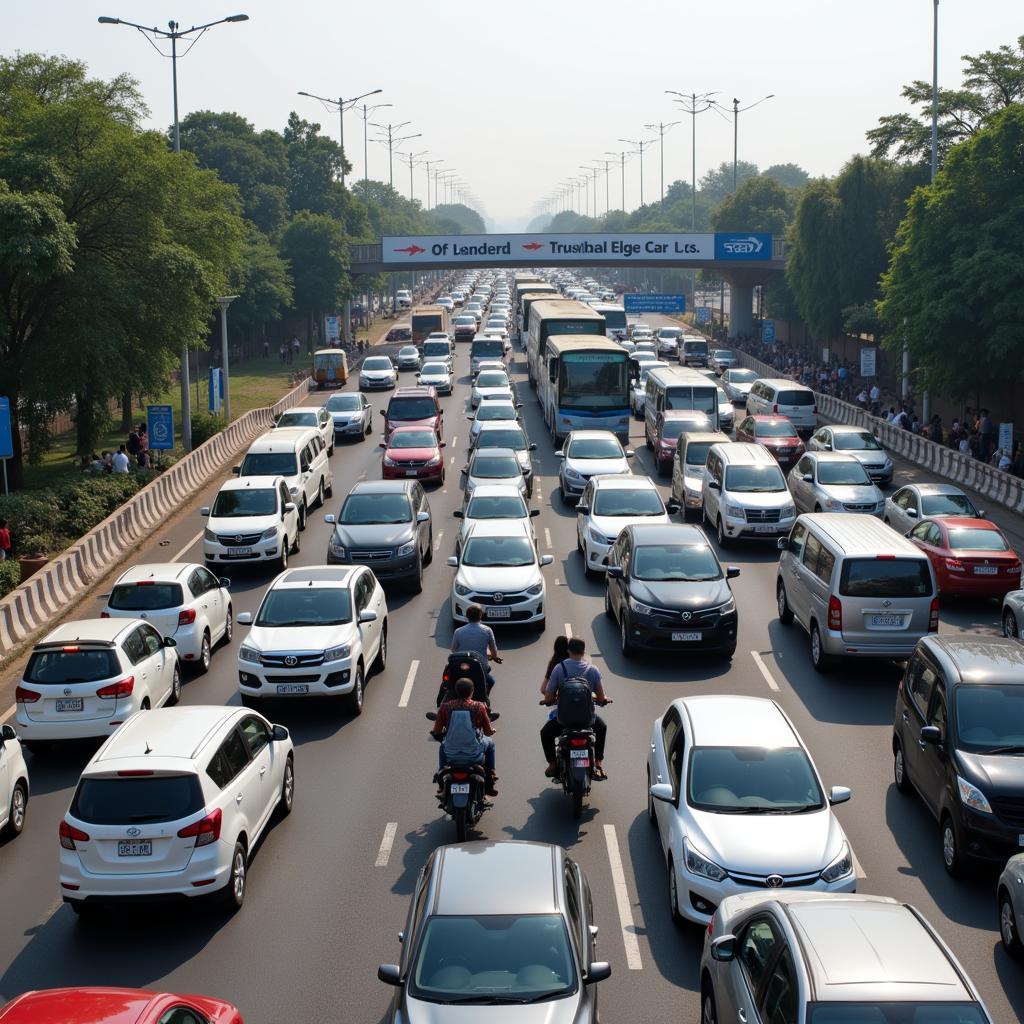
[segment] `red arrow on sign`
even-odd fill
[[[406,253],[411,256],[413,256],[426,251],[425,249],[413,244],[407,247],[396,249],[392,251]]]
[[[544,247],[542,243],[534,242],[522,245],[523,248],[531,251],[535,251],[539,249]]]

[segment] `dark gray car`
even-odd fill
[[[433,561],[432,522],[429,505],[422,485],[414,480],[357,481],[343,502],[338,515],[325,515],[325,521],[335,526],[328,543],[327,564],[368,564],[382,583],[397,580],[410,582],[415,592],[422,590],[423,567]]]

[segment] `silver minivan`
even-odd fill
[[[752,386],[746,400],[746,410],[749,415],[786,416],[799,431],[806,432],[813,431],[817,425],[816,414],[816,396],[810,388],[791,380],[782,378],[777,379],[768,378],[757,380]]]
[[[909,657],[921,637],[938,630],[938,593],[934,574],[926,554],[874,517],[842,512],[804,514],[798,518],[788,536],[779,540],[781,555],[777,572],[777,606],[780,623],[789,624],[796,620],[809,632],[812,662],[817,671],[826,671],[835,659],[842,656],[902,659]]]

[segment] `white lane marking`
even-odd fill
[[[759,653],[755,651],[750,651],[751,655],[760,671],[767,683],[770,689],[774,691],[779,691],[779,686],[761,657]]]
[[[564,622],[564,634],[567,638],[571,638],[573,635],[571,622]]]
[[[169,559],[170,562],[176,562],[199,540],[203,537],[204,530],[200,530],[197,534],[192,537],[184,546]]]
[[[454,464],[455,460],[455,456],[453,454],[450,458],[450,464]]]
[[[453,447],[457,444],[458,440],[458,436],[456,434],[452,439],[451,444]]]
[[[434,549],[435,551],[439,550],[444,534],[444,530],[440,530],[438,533],[434,543]]]
[[[549,528],[545,527],[544,530],[545,545],[549,549],[553,547],[552,537]]]
[[[419,660],[412,660],[409,670],[399,702],[398,707],[403,708],[407,707],[410,699],[412,690],[419,664]]]
[[[633,920],[628,890],[626,884],[615,826],[607,823],[604,830],[613,883],[625,950],[627,967],[631,970],[642,970],[642,964],[636,930]]]
[[[554,585],[557,586],[561,585],[561,581],[558,577],[554,578]]]
[[[6,723],[9,719],[13,717],[16,711],[16,705],[12,705],[9,709],[0,716],[0,724]]]
[[[429,637],[434,637],[436,634],[437,625],[438,621],[436,617],[431,620],[431,622],[428,634]]]
[[[856,877],[859,879],[864,879],[867,877],[852,846],[850,848]]]
[[[387,867],[397,831],[397,822],[388,822],[385,828],[379,850],[374,865],[376,867]]]

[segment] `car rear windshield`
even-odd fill
[[[499,428],[480,431],[477,444],[479,448],[507,448],[517,451],[524,451],[527,447],[527,442],[524,434],[520,428]]]
[[[277,492],[272,488],[240,488],[220,492],[215,500],[210,516],[216,518],[234,517],[265,516],[274,514],[277,510]]]
[[[190,775],[102,778],[81,778],[70,808],[71,815],[83,822],[99,825],[172,822],[191,816],[203,808],[204,802],[198,776]]]
[[[466,544],[462,560],[464,565],[483,567],[518,567],[534,564],[535,554],[532,542],[524,536],[512,537],[471,537]]]
[[[140,583],[119,584],[112,589],[108,602],[109,608],[121,611],[147,611],[178,607],[183,603],[181,584],[159,583],[144,581]]]
[[[644,545],[637,548],[634,558],[632,575],[635,579],[647,581],[675,581],[684,582],[707,581],[721,578],[721,568],[712,550],[705,544],[662,544],[658,545]]]
[[[527,511],[522,498],[518,495],[499,496],[474,497],[470,500],[466,513],[466,519],[515,519],[527,517]]]
[[[41,684],[60,684],[96,682],[111,678],[119,673],[120,665],[115,651],[110,648],[69,647],[34,652],[27,665],[23,677],[26,682]]]
[[[412,518],[409,498],[403,493],[361,493],[349,495],[344,502],[338,520],[340,524],[355,525],[396,524],[409,522]]]
[[[810,391],[798,390],[792,390],[790,391],[780,391],[777,396],[776,401],[778,405],[795,406],[813,406],[816,401],[814,394]]]
[[[471,354],[471,358],[475,359],[501,357],[504,355],[504,345],[501,339],[481,341],[472,343]]]
[[[940,494],[936,495],[924,495],[921,499],[923,516],[948,515],[959,515],[977,517],[977,511],[968,497],[962,494]]]
[[[1001,533],[995,530],[981,528],[959,527],[949,529],[949,545],[951,549],[964,551],[969,550],[1003,552],[1009,550],[1007,542]]]
[[[424,343],[423,352],[425,358],[438,356],[447,357],[450,353],[449,343],[446,341],[428,341]]]
[[[957,728],[961,748],[978,753],[1024,753],[1024,686],[1017,684],[987,684],[983,685],[960,685],[955,692]]]
[[[786,490],[786,483],[781,471],[778,467],[774,466],[734,466],[726,468],[725,483],[727,490],[738,493],[774,493]]]
[[[513,456],[484,456],[475,458],[471,468],[471,476],[483,479],[501,479],[511,477],[520,476],[522,472],[517,459]]]
[[[345,412],[358,411],[361,407],[360,399],[358,394],[339,394],[330,396],[326,404],[326,409],[330,412],[336,412],[341,411]]]
[[[827,462],[818,462],[817,469],[817,479],[820,484],[829,485],[868,485],[870,481],[861,463],[856,461],[844,462]]]
[[[903,1001],[889,1003],[881,1002],[843,1002],[809,1003],[807,1010],[807,1024],[988,1024],[989,1018],[983,1015],[979,1005],[973,1002]]]
[[[840,582],[840,592],[843,596],[858,597],[884,597],[907,598],[928,596],[933,592],[927,557],[920,558],[849,558],[844,561]]]
[[[269,590],[256,616],[255,625],[267,627],[310,627],[339,625],[352,622],[350,590],[343,587],[304,587],[285,587]]]
[[[770,421],[755,421],[754,433],[756,437],[797,437],[798,435],[795,427],[789,420],[774,420]]]
[[[297,455],[293,452],[263,452],[261,453],[247,453],[241,465],[240,476],[282,476],[287,477],[297,475]]]
[[[513,405],[507,403],[497,402],[488,402],[480,404],[475,417],[479,421],[516,420],[516,411]]]
[[[853,432],[843,431],[833,433],[833,449],[837,451],[860,450],[881,450],[882,446],[870,431],[859,431]]]
[[[595,497],[593,513],[600,516],[661,516],[666,512],[659,493],[653,488],[606,488],[598,491]]]
[[[807,755],[801,747],[764,748],[760,747],[697,747],[692,750],[689,776],[688,801],[693,807],[714,813],[732,814],[753,813],[790,813],[820,809],[824,803],[821,789]]]
[[[285,412],[280,416],[276,422],[276,427],[314,427],[318,426],[317,414],[313,412]]]
[[[618,441],[613,438],[580,438],[572,440],[567,453],[568,457],[574,459],[621,459],[624,453]]]
[[[387,414],[388,420],[411,420],[431,418],[436,415],[437,409],[433,399],[424,396],[422,397],[413,397],[393,398],[389,404]]]
[[[436,446],[437,442],[436,434],[430,428],[424,430],[406,431],[397,431],[393,433],[388,443],[388,447],[393,449],[412,448],[431,448]]]

